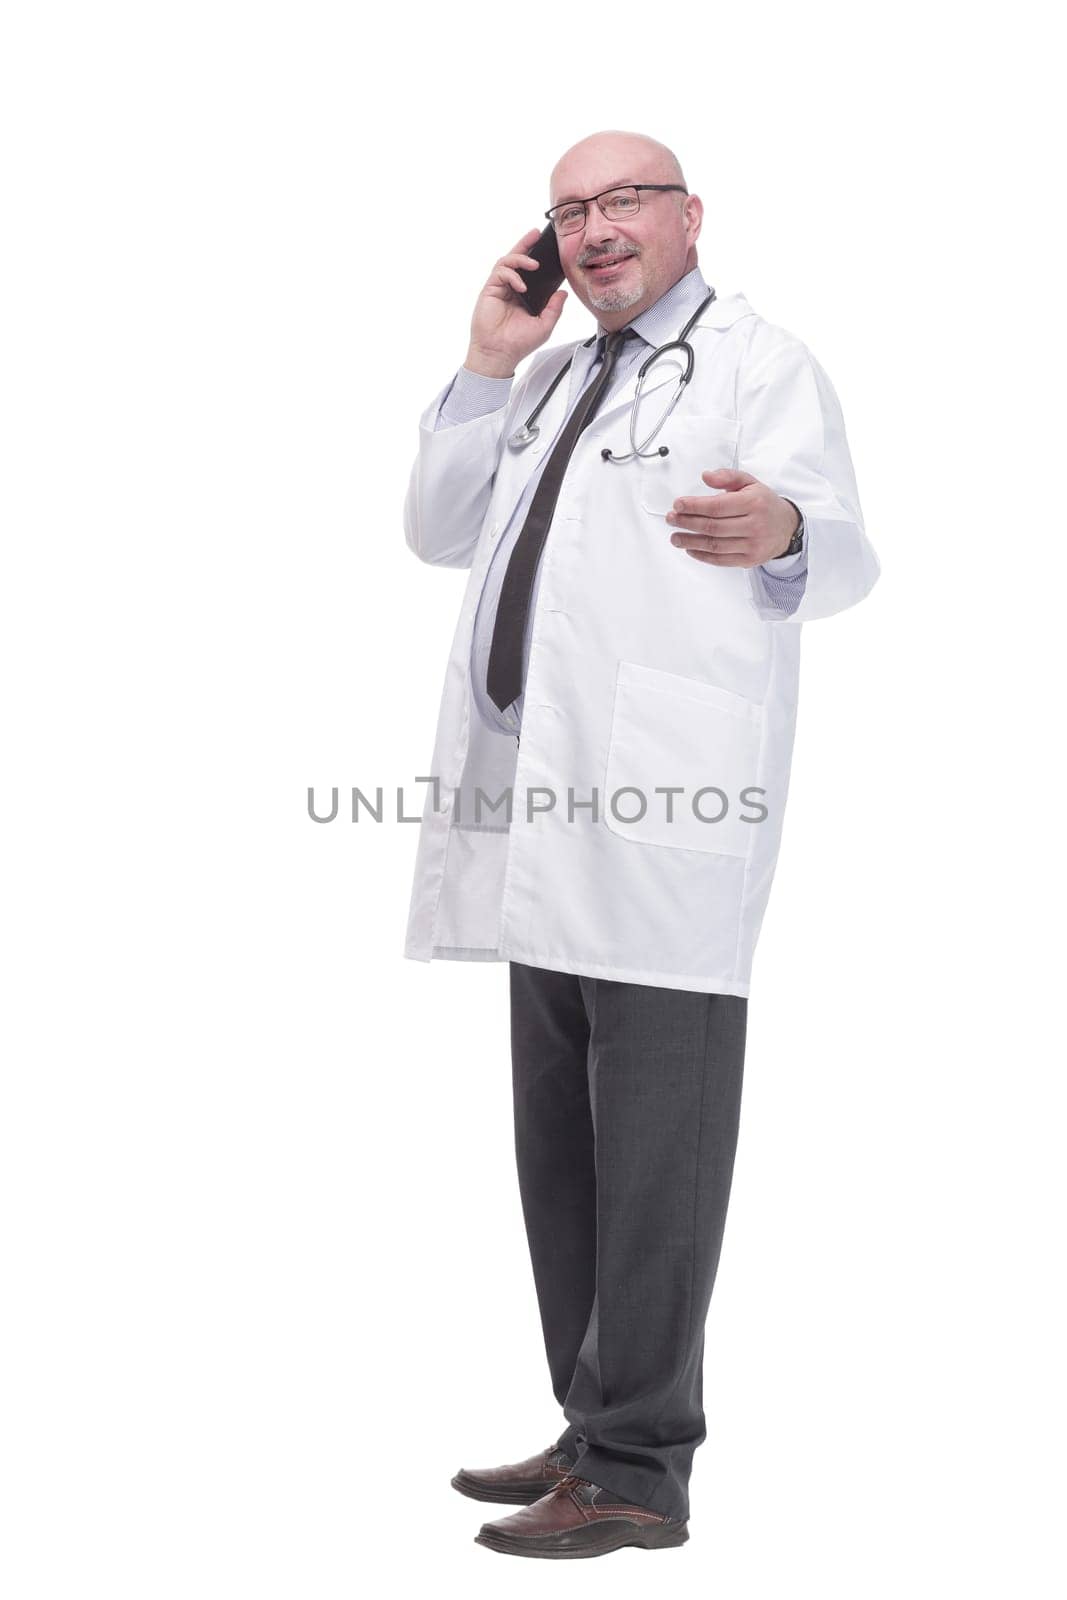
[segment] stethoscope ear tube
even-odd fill
[[[610,448],[606,447],[601,450],[601,457],[605,460],[613,460],[618,463],[623,459],[629,459],[629,457],[621,458],[616,458]],[[669,453],[669,447],[665,445],[660,445],[655,452],[650,452],[650,455],[657,455],[661,457],[666,457]]]

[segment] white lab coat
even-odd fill
[[[536,351],[504,407],[486,416],[432,431],[444,389],[425,410],[403,514],[407,543],[427,563],[471,569],[446,669],[436,737],[420,830],[404,954],[412,959],[512,960],[560,971],[694,991],[748,995],[752,959],[775,868],[787,791],[797,704],[801,625],[859,602],[879,577],[879,562],[866,536],[840,408],[830,381],[801,340],[760,317],[740,292],[713,301],[689,336],[695,352],[694,378],[656,442],[669,444],[668,457],[614,464],[601,459],[603,446],[626,453],[636,374],[599,411],[576,443],[545,546],[525,687],[521,742],[486,728],[470,698],[469,660],[474,616],[490,557],[539,455],[552,441],[566,405],[566,378],[542,414],[540,439],[520,453],[506,444],[578,343]],[[711,493],[700,472],[722,466],[740,467],[796,503],[804,513],[809,566],[804,599],[791,617],[769,606],[756,570],[698,562],[671,544],[665,514],[679,493]],[[641,432],[660,414],[678,372],[667,360],[653,367],[643,393]],[[512,812],[492,809],[511,790]]]

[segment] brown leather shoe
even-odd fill
[[[574,1463],[557,1446],[551,1446],[523,1462],[487,1469],[461,1469],[451,1480],[451,1485],[464,1495],[482,1501],[526,1505],[535,1502],[560,1483]]]
[[[483,1525],[474,1541],[496,1551],[514,1555],[555,1559],[594,1557],[628,1546],[651,1550],[681,1545],[688,1540],[688,1524],[625,1501],[622,1497],[576,1476],[568,1475],[542,1498],[513,1515]]]

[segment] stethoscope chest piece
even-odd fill
[[[508,445],[514,451],[521,450],[536,440],[540,432],[539,426],[526,424],[517,429],[508,439]]]

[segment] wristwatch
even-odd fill
[[[799,520],[798,525],[785,552],[782,552],[779,558],[797,554],[803,549],[804,527],[804,519],[802,511],[793,501],[783,496],[787,501],[797,512]]]

